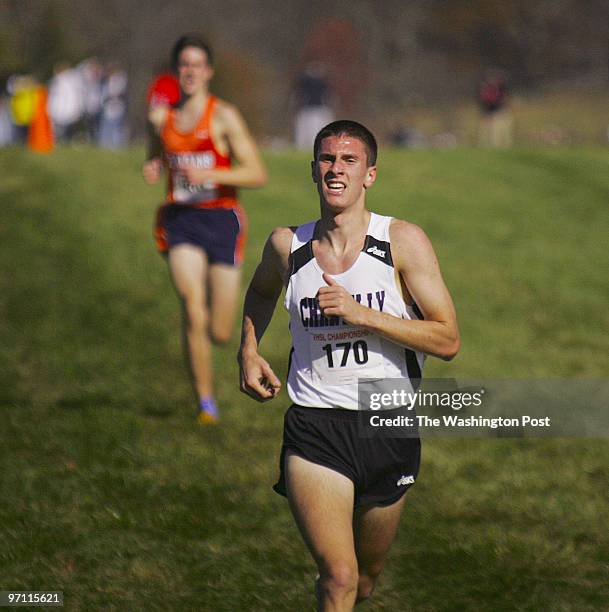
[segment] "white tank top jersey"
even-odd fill
[[[322,277],[323,272],[313,255],[312,240],[317,221],[298,226],[292,240],[289,276],[285,297],[285,306],[289,313],[292,339],[287,385],[290,398],[296,404],[308,407],[358,409],[358,379],[404,378],[411,382],[404,389],[415,393],[420,382],[425,355],[391,342],[363,328],[347,324],[338,317],[325,317],[321,313],[316,296],[320,287],[327,286]],[[353,265],[341,274],[330,275],[352,295],[356,301],[375,310],[381,311],[403,319],[423,319],[422,315],[415,303],[412,307],[405,303],[396,276],[391,255],[389,229],[392,218],[372,213],[363,248]]]

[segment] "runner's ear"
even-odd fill
[[[368,169],[364,183],[364,188],[368,188],[372,186],[374,183],[376,179],[376,166],[373,166]]]
[[[313,182],[317,184],[318,182],[317,172],[317,168],[315,160],[314,160],[312,161],[311,162],[311,174]]]

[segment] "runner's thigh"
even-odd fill
[[[211,323],[212,336],[225,341],[229,338],[233,329],[240,295],[241,268],[224,264],[217,263],[210,266],[209,273],[209,279]]]
[[[356,566],[352,525],[353,513],[354,489],[352,481],[345,476],[333,470],[306,460],[288,450],[285,460],[287,491],[291,509],[304,539],[320,569],[331,566],[338,562],[348,562]]]
[[[361,573],[377,574],[382,568],[385,559],[397,532],[406,496],[404,495],[390,506],[365,506],[356,509],[353,522],[355,541],[355,548]]]
[[[181,297],[186,299],[201,298],[204,304],[206,278],[208,273],[208,266],[207,257],[204,251],[198,247],[190,244],[180,244],[170,249],[168,257],[168,261],[171,277],[176,290]]]

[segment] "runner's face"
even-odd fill
[[[213,69],[209,65],[207,55],[203,50],[197,47],[185,47],[181,52],[178,59],[178,76],[180,87],[185,94],[190,96],[205,88],[213,76]]]
[[[321,143],[317,158],[312,164],[313,179],[316,184],[322,201],[334,210],[341,210],[349,207],[365,196],[365,190],[373,184],[376,177],[376,167],[367,167],[367,151],[363,142],[359,138],[343,135],[326,137]]]

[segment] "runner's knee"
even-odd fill
[[[203,333],[207,330],[208,324],[208,313],[206,308],[202,305],[200,300],[188,299],[187,297],[184,301],[185,307],[185,316],[187,329],[188,333]]]
[[[320,572],[320,588],[328,593],[331,597],[341,597],[356,590],[358,585],[358,572],[356,566],[348,562],[342,562],[338,561],[330,565],[324,570]]]
[[[213,321],[210,330],[210,335],[212,342],[216,345],[223,345],[229,342],[232,336],[232,328],[228,328],[215,325],[214,326]]]

